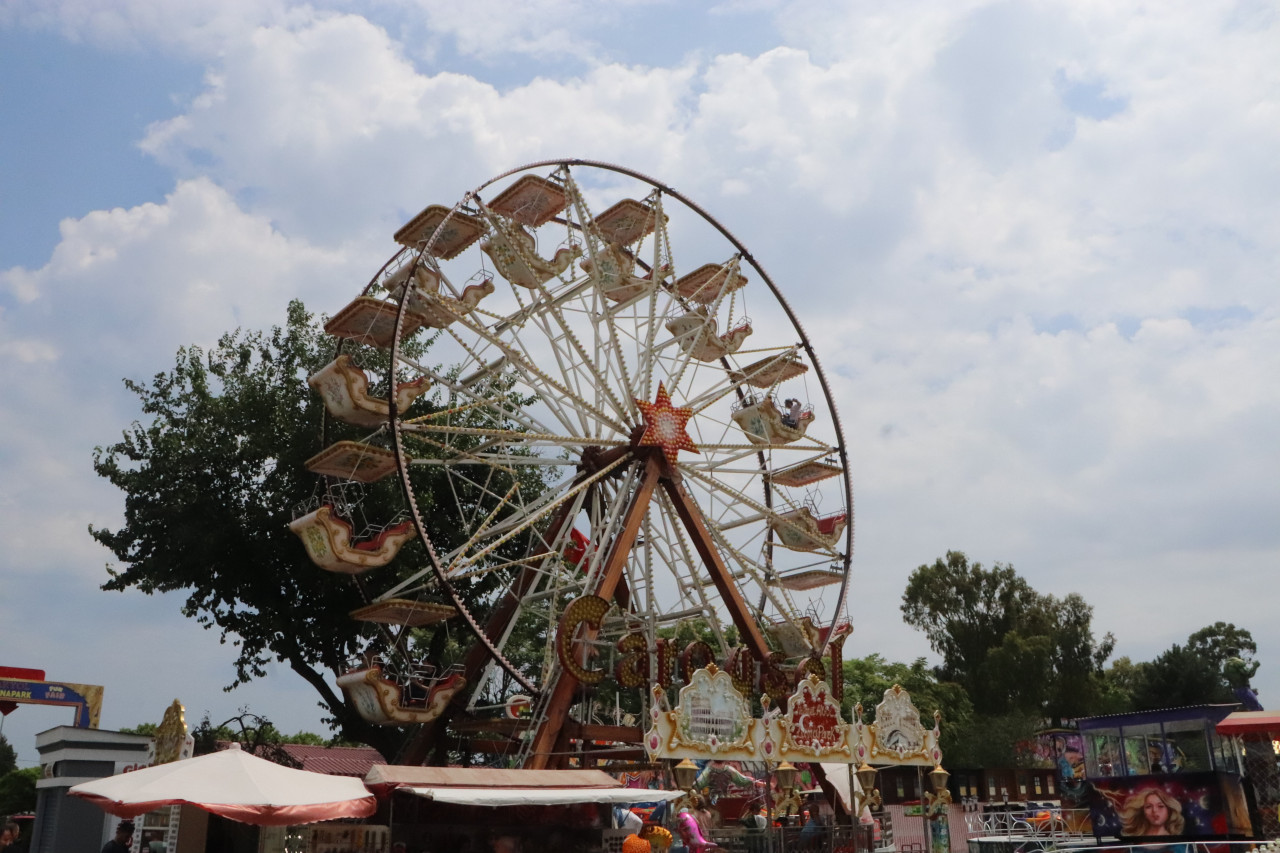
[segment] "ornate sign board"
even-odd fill
[[[858,705],[854,724],[845,723],[828,684],[813,673],[807,676],[788,699],[785,713],[771,708],[768,696],[762,696],[763,717],[751,717],[750,704],[735,687],[731,676],[713,664],[694,672],[689,683],[680,690],[678,705],[670,709],[662,686],[652,687],[651,727],[645,736],[645,747],[650,759],[712,759],[722,761],[817,761],[839,763],[936,766],[942,762],[938,745],[940,714],[935,712],[933,729],[925,729],[907,691],[896,685],[885,692],[883,701],[877,706],[876,724],[864,724]]]
[[[750,704],[734,686],[731,675],[712,664],[693,673],[689,684],[682,688],[675,709],[668,709],[663,688],[657,685],[652,688],[651,727],[644,739],[649,758],[737,760],[742,761],[781,760],[846,762],[853,761],[852,726],[844,722],[829,685],[811,673],[788,700],[786,714],[771,708],[767,695],[761,699],[765,712],[761,719],[751,716]]]
[[[941,713],[935,710],[932,730],[925,729],[908,692],[897,684],[884,692],[882,702],[876,706],[875,723],[867,724],[862,721],[862,705],[856,706],[854,723],[856,747],[854,760],[860,763],[865,760],[871,766],[904,765],[940,766],[942,756],[939,746]]]
[[[840,704],[832,698],[830,686],[811,673],[799,684],[795,693],[789,698],[786,713],[776,718],[775,724],[778,730],[780,756],[788,760],[844,762],[851,762],[854,749],[850,741],[853,726],[842,721]]]
[[[156,765],[174,762],[192,757],[194,749],[194,738],[189,734],[185,719],[185,709],[177,698],[165,711],[154,736],[149,757],[149,765]]]
[[[734,686],[731,675],[712,664],[693,672],[689,683],[680,690],[678,703],[674,709],[668,709],[663,688],[659,684],[652,687],[651,727],[645,736],[645,746],[650,758],[687,758],[754,761],[762,759],[761,744],[765,721],[752,717],[749,703]]]

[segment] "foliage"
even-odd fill
[[[292,508],[312,493],[316,479],[303,465],[319,446],[324,409],[304,381],[331,356],[330,346],[300,301],[289,305],[286,326],[266,333],[237,331],[223,336],[208,354],[197,347],[180,348],[173,370],[156,375],[149,385],[126,380],[126,387],[138,396],[151,424],[134,423],[116,444],[95,449],[94,470],[126,493],[125,525],[118,530],[90,527],[91,534],[111,551],[124,568],[110,568],[106,590],[186,591],[183,613],[220,633],[238,649],[233,687],[265,674],[268,661],[282,660],[311,684],[342,728],[359,729],[360,721],[327,680],[361,644],[357,625],[346,616],[352,605],[350,586],[311,565],[288,526]]]
[[[903,596],[902,610],[906,623],[923,631],[942,661],[936,673],[940,681],[954,681],[969,695],[976,714],[989,718],[1026,715],[1061,719],[1086,713],[1102,692],[1102,667],[1115,645],[1110,633],[1099,642],[1094,637],[1091,626],[1092,608],[1078,595],[1072,593],[1061,599],[1036,592],[1011,566],[998,563],[988,570],[977,562],[970,564],[963,552],[951,551],[931,565],[921,565],[912,573]]]
[[[126,492],[126,526],[117,531],[91,527],[91,534],[127,566],[122,572],[111,568],[106,590],[188,591],[183,611],[209,628],[216,626],[239,648],[234,686],[262,676],[270,659],[285,661],[319,692],[325,705],[343,727],[358,727],[360,722],[326,681],[324,672],[338,672],[360,645],[358,626],[347,617],[352,601],[348,585],[312,567],[288,527],[291,509],[309,496],[316,481],[303,464],[321,443],[322,407],[302,380],[325,363],[329,344],[299,302],[293,302],[285,329],[224,335],[208,355],[196,347],[180,349],[174,370],[156,376],[149,387],[126,379],[126,386],[141,398],[143,412],[155,418],[150,425],[133,424],[119,443],[95,450],[95,471]]]
[[[1237,702],[1233,687],[1248,687],[1248,682],[1260,665],[1253,657],[1256,652],[1256,644],[1248,630],[1238,628],[1230,623],[1218,622],[1190,634],[1185,645],[1175,644],[1139,669],[1132,691],[1132,702],[1135,710],[1147,710],[1197,704]]]
[[[42,772],[38,766],[20,769],[12,769],[0,776],[0,815],[34,812],[37,800],[36,783]]]
[[[241,713],[215,726],[206,713],[199,726],[192,732],[195,755],[202,755],[217,751],[219,742],[237,742],[244,750],[284,765],[299,768],[301,764],[280,747],[286,744],[299,744],[321,746],[338,745],[314,733],[302,732],[289,736],[282,735],[270,721],[242,709]]]
[[[16,752],[6,737],[0,733],[0,775],[7,773],[16,768],[17,764],[17,757]]]
[[[1253,658],[1257,651],[1257,646],[1250,632],[1233,624],[1220,621],[1194,632],[1188,637],[1187,646],[1188,650],[1207,659],[1222,675],[1230,687],[1247,687],[1261,664]]]
[[[357,428],[326,420],[323,405],[304,380],[334,357],[333,342],[299,301],[293,301],[284,328],[226,334],[207,353],[197,346],[179,349],[174,367],[145,383],[126,380],[150,423],[134,423],[117,443],[94,450],[95,471],[125,492],[125,524],[118,531],[90,526],[90,532],[118,561],[103,589],[186,593],[182,611],[237,647],[233,687],[265,675],[269,661],[282,661],[312,685],[343,739],[371,744],[393,759],[405,733],[365,723],[331,682],[358,653],[410,649],[412,655],[442,662],[453,637],[447,623],[399,639],[384,631],[370,643],[366,628],[349,617],[349,611],[370,598],[361,581],[318,570],[288,526],[295,513],[324,499],[348,508],[354,525],[392,523],[404,504],[396,477],[339,493],[304,468],[307,459],[336,439],[368,437]],[[485,515],[510,485],[499,475],[481,486],[450,481],[442,466],[416,466],[412,475],[428,533],[441,552],[461,542],[458,515]],[[416,540],[405,546],[392,566],[380,570],[380,587],[421,568],[429,558]],[[489,573],[458,587],[465,600],[482,607],[502,585],[501,573]],[[357,346],[357,362],[385,377],[371,385],[370,394],[386,394],[387,352]],[[450,422],[469,427],[497,417],[478,407]],[[415,402],[415,414],[429,414],[451,404],[430,394]],[[427,343],[410,340],[405,356],[421,361]],[[536,474],[519,485],[536,495],[544,485]],[[497,378],[491,392],[500,396],[511,388]],[[408,451],[419,456],[436,451],[417,445]],[[497,551],[493,559],[510,559],[511,553]],[[524,401],[511,397],[513,409]]]
[[[141,723],[133,727],[127,727],[120,729],[121,732],[131,734],[150,736],[154,737],[159,727],[156,723]]]

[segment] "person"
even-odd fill
[[[134,832],[134,823],[127,819],[119,822],[117,826],[114,838],[106,843],[102,849],[101,853],[128,853]]]
[[[799,841],[800,850],[817,850],[823,840],[823,829],[813,816],[810,810],[806,809],[803,813],[803,821]]]
[[[519,839],[511,835],[496,835],[491,841],[493,853],[520,853],[520,846]]]
[[[2,828],[0,828],[0,852],[11,846],[14,842],[14,837],[9,825],[6,825]]]
[[[1161,788],[1144,788],[1135,792],[1124,804],[1119,815],[1123,823],[1123,835],[1132,837],[1174,835],[1182,835],[1185,824],[1181,803]]]
[[[747,853],[764,853],[766,846],[766,832],[768,828],[768,820],[765,810],[761,809],[758,813],[747,812],[740,818],[740,822],[746,829],[746,847]]]
[[[784,401],[784,405],[786,412],[782,417],[783,424],[789,427],[794,428],[798,427],[801,413],[801,402],[797,399],[789,398]]]

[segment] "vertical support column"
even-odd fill
[[[658,454],[647,455],[644,473],[624,517],[623,525],[601,570],[596,588],[591,593],[607,600],[612,598],[619,584],[624,566],[636,539],[662,470]],[[561,670],[554,680],[544,714],[532,742],[526,769],[546,769],[558,763],[556,749],[564,740],[561,736],[579,682]],[[584,627],[582,640],[585,644],[595,638],[596,631]]]

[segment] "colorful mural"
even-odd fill
[[[1251,825],[1239,777],[1226,773],[1204,772],[1171,775],[1120,777],[1093,780],[1097,794],[1091,810],[1095,833],[1100,836],[1117,836],[1123,838],[1234,836],[1244,838],[1252,837]]]

